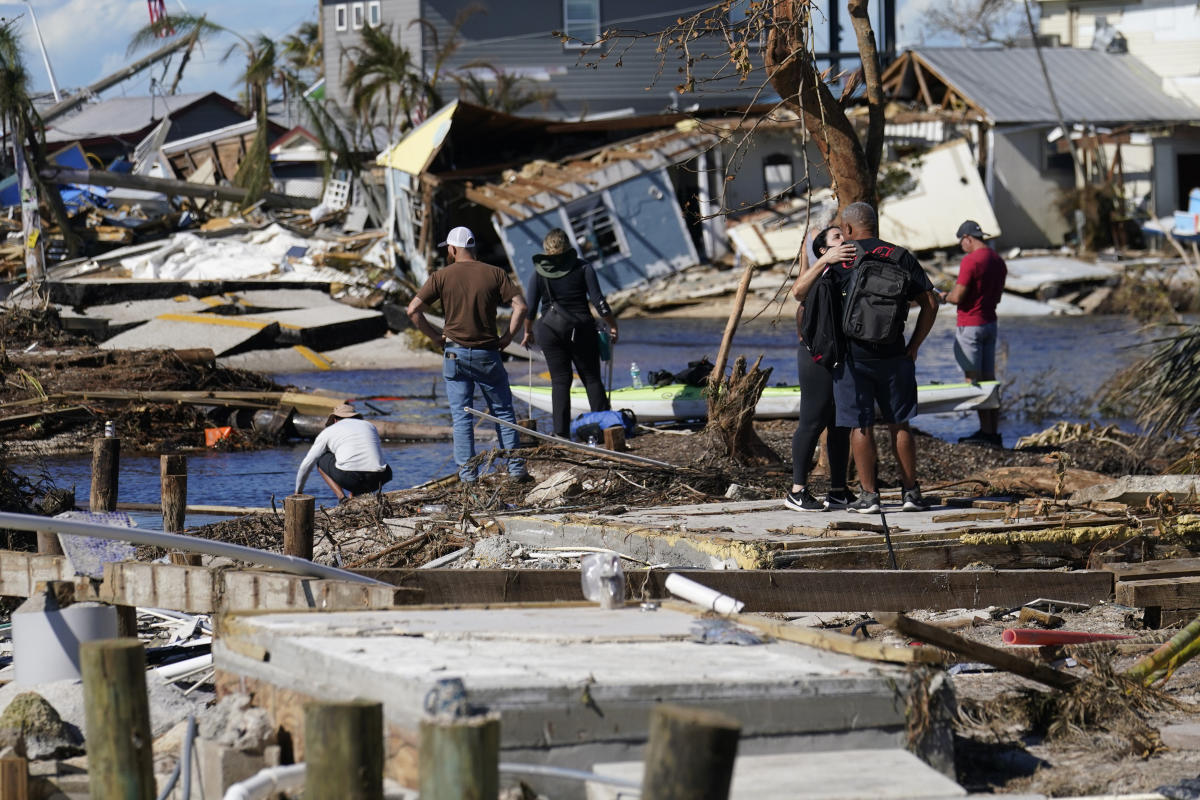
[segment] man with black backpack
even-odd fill
[[[878,239],[877,214],[869,204],[856,201],[842,212],[842,228],[845,238],[856,243],[856,259],[832,266],[827,273],[841,290],[842,331],[847,339],[844,356],[833,372],[836,424],[851,428],[851,449],[863,492],[848,508],[859,513],[879,513],[880,505],[876,473],[877,455],[873,429],[877,421],[888,426],[901,474],[904,510],[917,511],[928,509],[916,479],[916,451],[914,437],[907,423],[917,412],[915,361],[919,348],[933,326],[939,303],[932,285],[916,258],[904,248]],[[920,311],[911,339],[904,341],[904,328],[910,303],[916,301]]]

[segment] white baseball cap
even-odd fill
[[[459,226],[452,229],[447,236],[446,240],[437,245],[439,248],[450,244],[456,247],[473,248],[475,245],[475,238],[472,232],[469,228],[463,226]]]

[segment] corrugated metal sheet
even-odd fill
[[[1068,48],[1042,48],[1056,95],[1066,120],[1099,123],[1159,122],[1200,120],[1200,108],[1184,100],[1168,96],[1161,88],[1161,80],[1134,56]],[[997,123],[1051,122],[1056,118],[1034,49],[927,48],[915,50],[916,54],[961,94],[984,109],[990,118]]]
[[[131,134],[142,130],[153,122],[190,105],[211,93],[194,93],[169,96],[143,97],[117,97],[84,107],[79,113],[69,118],[57,120],[46,132],[46,140],[51,143]]]

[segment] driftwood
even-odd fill
[[[755,408],[769,380],[772,369],[760,370],[761,355],[747,372],[745,356],[738,356],[730,375],[727,379],[715,372],[709,386],[710,396],[707,430],[713,432],[725,446],[727,455],[740,465],[759,465],[776,464],[780,462],[778,455],[761,440],[753,426]]]

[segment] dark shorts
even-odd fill
[[[915,417],[917,410],[917,391],[914,362],[905,355],[892,358],[872,360],[850,358],[838,365],[833,374],[833,386],[836,425],[851,428],[866,428],[878,423],[904,423]]]
[[[391,465],[386,465],[382,471],[370,472],[341,470],[336,465],[336,457],[332,452],[326,451],[317,459],[317,465],[319,469],[341,487],[344,491],[348,491],[356,495],[375,491],[392,479]]]

